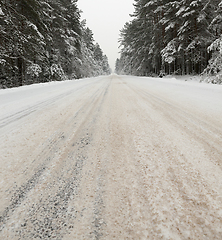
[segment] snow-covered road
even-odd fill
[[[161,79],[111,75],[111,76],[73,81],[59,82],[27,86],[15,89],[0,90],[0,239],[81,239],[134,239],[222,239],[222,86],[210,85],[165,78]]]

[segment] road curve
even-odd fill
[[[2,120],[0,143],[0,239],[51,239],[63,240],[105,239],[132,240],[147,239],[222,239],[222,110],[217,106],[208,106],[207,93],[213,91],[218,98],[222,90],[218,92],[210,87],[208,91],[200,86],[198,91],[188,89],[189,83],[164,82],[164,79],[140,78],[112,75],[94,79],[93,84],[88,80],[77,83],[80,88],[71,89],[45,100],[41,104],[30,106],[21,117],[22,112],[9,116],[11,121]]]

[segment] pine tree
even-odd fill
[[[77,65],[78,67],[78,77],[92,77],[100,75],[109,74],[110,74],[110,68],[108,63],[108,59],[103,53],[98,43],[95,43],[95,42],[92,31],[86,26],[86,22],[84,19],[81,24],[82,33],[81,46],[81,50],[80,59],[81,59]]]
[[[218,7],[215,12],[216,12],[216,14],[212,21],[209,28],[213,29],[214,36],[215,36],[214,40],[210,46],[208,47],[208,51],[212,52],[212,58],[211,58],[207,67],[204,72],[208,74],[208,76],[207,81],[215,83],[222,83],[222,2],[218,1]]]
[[[89,28],[81,26],[80,19],[80,12],[77,6],[77,0],[0,0],[0,87],[8,87],[19,86],[36,82],[42,82],[56,80],[63,80],[69,78],[77,78],[83,75],[88,77],[104,73],[103,68],[107,73],[108,60],[103,54],[99,46],[94,44],[93,34]],[[87,74],[86,68],[89,70]]]
[[[8,0],[1,3],[2,14],[1,15],[1,32],[0,36],[1,46],[1,54],[0,58],[4,60],[5,64],[1,66],[2,76],[6,75],[2,84],[9,86],[16,86],[23,85],[25,80],[27,64],[34,62],[36,58],[40,58],[44,57],[44,38],[43,34],[46,29],[43,23],[40,18],[39,14],[37,10],[39,6],[38,2],[35,0],[26,1],[24,0],[16,1]]]
[[[218,29],[214,30],[210,25],[214,17],[217,22],[219,18],[216,14],[216,10],[219,3],[218,0],[214,1],[208,0],[182,0],[178,1],[172,0],[135,0],[135,11],[133,15],[134,19],[130,22],[126,24],[120,33],[121,56],[118,62],[118,71],[123,71],[128,74],[143,75],[158,74],[163,71],[169,74],[173,73],[176,74],[200,74],[206,67],[212,54],[206,50],[215,38],[215,31],[218,35]]]

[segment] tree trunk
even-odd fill
[[[22,86],[24,82],[25,78],[25,63],[22,57],[18,57],[17,61],[18,73],[18,86]]]

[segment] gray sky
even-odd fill
[[[79,9],[83,11],[82,15],[82,19],[87,19],[87,25],[93,32],[95,41],[98,42],[103,51],[107,56],[109,60],[110,67],[114,70],[115,62],[119,56],[118,51],[119,53],[118,45],[119,31],[123,28],[124,24],[132,19],[129,15],[135,11],[133,6],[134,0],[78,0]]]

